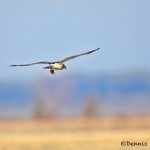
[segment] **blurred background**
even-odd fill
[[[22,122],[23,120],[44,122],[44,120],[57,123],[52,127],[62,128],[62,124],[56,122],[59,120],[68,121],[69,126],[65,129],[72,128],[71,121],[77,119],[76,128],[92,128],[96,129],[113,128],[133,128],[137,127],[150,128],[150,121],[149,117],[150,113],[150,48],[149,40],[150,32],[150,1],[132,1],[128,0],[124,1],[120,0],[91,0],[87,1],[71,0],[43,0],[28,0],[24,1],[14,0],[0,0],[0,65],[1,69],[0,74],[0,118],[1,122],[10,120]],[[94,49],[100,47],[100,50],[87,56],[80,57],[76,59],[66,62],[67,70],[60,71],[56,72],[56,76],[51,75],[48,70],[44,70],[42,65],[37,65],[29,67],[22,67],[10,68],[9,65],[14,64],[21,64],[42,61],[54,61],[59,60],[71,55],[77,54]],[[88,122],[81,124],[82,120],[89,120],[94,119],[94,126]],[[0,130],[8,130],[2,125]]]
[[[0,16],[1,20],[0,29],[0,45],[1,57],[0,62],[1,66],[0,81],[0,118],[30,118],[38,115],[35,113],[45,113],[42,115],[73,116],[80,116],[88,105],[95,107],[95,103],[99,103],[100,107],[97,113],[101,115],[150,115],[150,95],[150,50],[149,39],[150,31],[149,6],[150,2],[118,1],[78,1],[58,0],[57,2],[52,0],[38,1],[21,1],[0,0]],[[35,62],[45,60],[50,61],[54,61],[62,59],[68,56],[91,50],[99,47],[102,49],[90,55],[82,57],[66,62],[67,70],[58,71],[56,76],[52,76],[47,70],[43,70],[41,65],[26,67],[10,68],[9,65]]]

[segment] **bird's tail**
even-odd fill
[[[43,69],[51,69],[51,66],[46,66],[48,67],[43,67]]]

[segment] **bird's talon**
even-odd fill
[[[50,73],[53,74],[55,74],[55,70],[54,69],[50,69]]]

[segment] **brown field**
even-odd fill
[[[136,117],[132,118],[126,118],[122,119],[118,118],[112,118],[90,119],[66,119],[52,120],[48,121],[42,120],[36,121],[38,120],[11,120],[13,121],[4,120],[0,122],[0,150],[101,150],[99,149],[106,150],[150,150],[150,122],[149,118],[143,118]],[[138,142],[145,144],[146,141],[147,146],[142,146],[143,145],[135,146],[121,146],[121,141],[126,141],[140,143]]]

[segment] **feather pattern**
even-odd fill
[[[28,64],[14,65],[10,65],[10,67],[23,66],[29,66],[39,64],[52,64],[56,62],[54,62],[42,61],[41,62],[37,62]]]
[[[58,62],[61,62],[62,63],[75,58],[80,56],[87,55],[96,51],[100,49],[101,48],[97,48],[97,49],[90,51],[80,54],[68,57]]]
[[[101,48],[98,48],[87,52],[76,55],[71,56],[64,59],[60,61],[53,62],[45,61],[36,62],[27,64],[14,65],[10,65],[10,67],[23,66],[29,66],[39,64],[49,64],[49,66],[43,68],[46,69],[50,69],[50,72],[53,74],[55,74],[56,69],[57,70],[61,70],[66,69],[66,65],[65,67],[64,62],[68,61],[69,60],[73,59],[80,56],[87,55],[96,51],[100,49]]]

